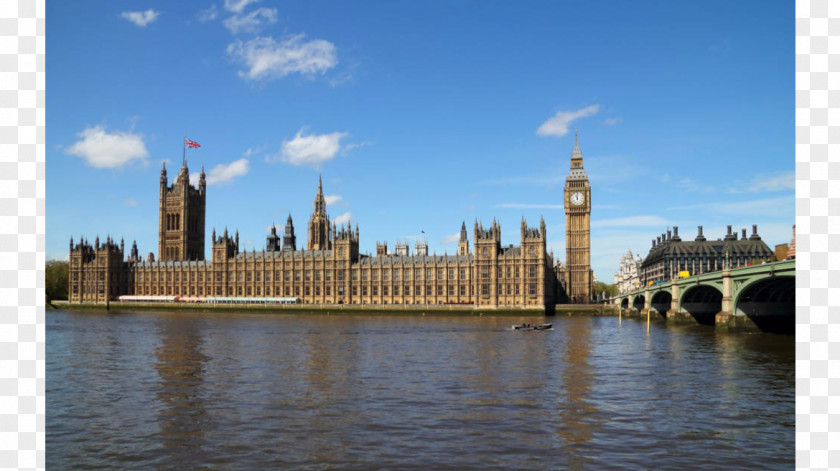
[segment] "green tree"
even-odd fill
[[[50,260],[46,262],[45,271],[45,290],[47,297],[51,300],[68,300],[69,268],[69,263],[65,261]]]
[[[599,296],[601,292],[606,292],[607,296],[610,297],[615,296],[619,294],[619,290],[616,284],[611,284],[609,285],[603,282],[599,281],[595,281],[593,284],[593,293],[595,297]]]

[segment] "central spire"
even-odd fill
[[[580,161],[582,165],[582,158],[583,160],[582,154],[579,148],[578,139],[578,132],[576,128],[575,133],[575,141],[573,151],[571,155],[572,164],[573,168],[576,160]]]
[[[322,186],[322,179],[319,173],[319,180],[317,193],[316,198],[314,204],[314,212],[319,215],[325,215],[325,209],[326,205],[325,200],[323,193]]]

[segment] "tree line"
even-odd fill
[[[50,260],[45,263],[45,292],[48,300],[68,300],[69,270],[69,265],[68,261]]]

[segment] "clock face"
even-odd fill
[[[578,206],[583,204],[585,199],[583,193],[579,192],[574,192],[570,197],[570,202],[574,205]]]

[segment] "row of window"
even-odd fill
[[[305,281],[321,281],[321,271],[304,270],[306,271],[295,270],[297,271],[274,271],[275,280],[279,281],[282,273],[284,281],[300,281],[302,276]],[[444,269],[437,269],[437,278],[432,277],[433,269],[425,269],[425,279],[429,280],[436,279],[464,280],[469,279],[467,268],[461,268],[456,279],[456,269],[449,268],[447,273],[448,277],[444,278]],[[410,281],[412,277],[412,269],[396,270],[382,269],[382,281],[389,281],[392,277],[394,281]],[[254,281],[261,282],[262,272],[242,271],[234,272],[227,272],[227,281]],[[184,272],[183,281],[197,281],[204,282],[204,272]],[[379,269],[361,271],[361,281],[368,281],[370,275],[371,280],[378,281],[380,273]],[[181,281],[181,272],[172,273],[160,273],[160,281]],[[156,282],[159,277],[157,272],[148,273],[140,272],[138,278],[141,282],[146,281],[146,275],[150,276],[149,280]],[[419,280],[423,279],[423,269],[414,269],[415,279]],[[216,282],[224,282],[224,273],[216,271]],[[324,281],[332,281],[332,271],[324,271]],[[336,277],[337,281],[344,281],[344,271],[336,271]],[[265,281],[270,282],[272,278],[272,272],[265,272]],[[352,271],[351,280],[356,281],[358,277],[358,271]],[[536,277],[536,267],[534,266],[531,270]],[[516,267],[516,275],[518,276],[520,270]],[[508,277],[510,277],[510,269],[508,269]]]
[[[512,274],[511,267],[497,267],[497,278],[501,279],[506,278],[519,278],[520,274],[519,267],[514,267],[513,273],[513,277],[510,275]],[[480,279],[490,279],[490,266],[485,265],[481,267]],[[528,265],[528,278],[537,278],[537,265]]]
[[[520,295],[520,284],[497,284],[497,295]],[[537,295],[537,283],[528,283],[528,295]],[[490,292],[490,284],[481,284],[481,296],[489,296]]]

